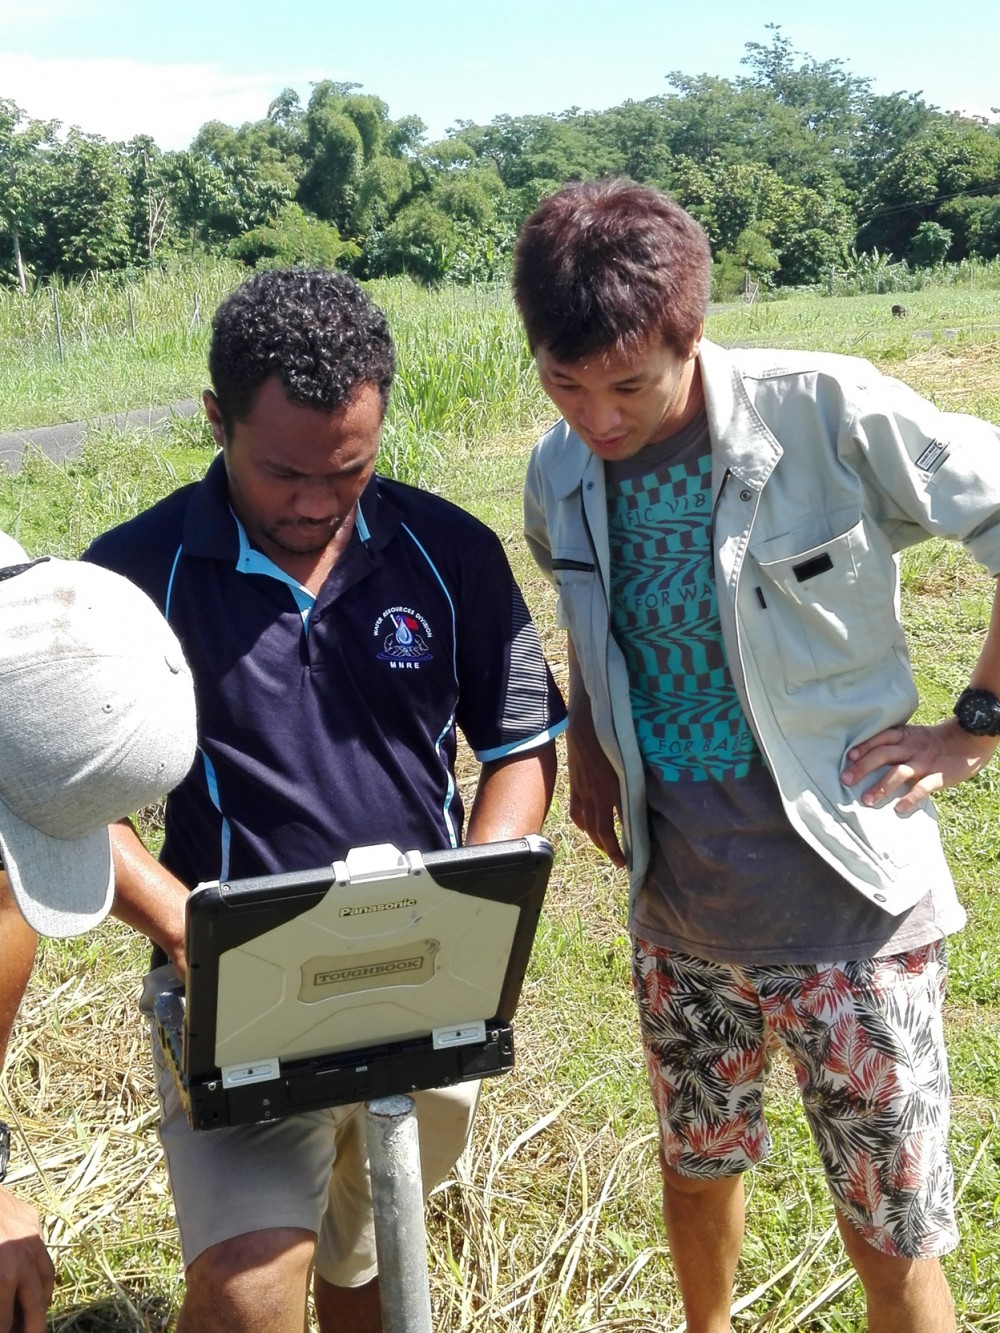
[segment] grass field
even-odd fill
[[[559,857],[517,1021],[518,1063],[514,1074],[486,1085],[472,1152],[430,1204],[429,1233],[436,1328],[481,1333],[573,1333],[680,1329],[682,1321],[660,1225],[653,1114],[642,1069],[629,990],[624,877],[587,846],[567,818],[567,794],[561,782],[548,826]],[[181,1275],[166,1180],[156,1144],[151,1081],[134,1003],[146,949],[122,927],[110,922],[81,942],[44,944],[8,1057],[0,1114],[18,1127],[11,1184],[45,1213],[60,1278],[51,1327],[105,1333],[165,1329],[179,1300]],[[561,681],[565,673],[551,596],[525,555],[520,534],[520,485],[530,443],[546,415],[505,299],[492,293],[417,293],[409,287],[379,288],[399,340],[402,384],[386,461],[477,512],[502,535]],[[989,771],[937,801],[969,926],[953,943],[948,1027],[954,1088],[953,1147],[960,1198],[961,1247],[947,1260],[963,1330],[1000,1329],[1000,1141],[996,1127],[1000,1029],[996,976],[1000,941],[997,847],[1000,771]],[[787,1069],[779,1065],[767,1108],[775,1144],[771,1159],[749,1178],[749,1224],[732,1326],[748,1333],[862,1329],[862,1305],[835,1233],[833,1214]],[[953,290],[907,294],[908,320],[891,320],[888,298],[788,301],[714,316],[709,332],[724,342],[768,341],[863,352],[943,405],[1000,419],[1000,303],[959,309]],[[78,552],[93,534],[204,469],[210,455],[203,433],[181,422],[157,435],[92,433],[83,458],[60,469],[33,458],[20,475],[0,479],[0,523],[34,551]],[[905,607],[926,719],[939,717],[965,683],[986,625],[992,586],[963,556],[932,542],[905,557]],[[204,381],[203,343],[149,371],[149,383],[171,383],[178,398],[196,393]],[[93,396],[84,412],[67,386],[49,399],[84,417],[126,404]],[[30,410],[13,394],[3,405],[3,423],[26,424]]]

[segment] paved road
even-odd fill
[[[202,405],[196,400],[184,400],[169,405],[101,416],[91,421],[83,421],[28,428],[0,435],[0,467],[16,472],[20,466],[25,447],[33,446],[39,449],[53,462],[60,463],[80,452],[85,433],[90,426],[115,428],[122,431],[130,427],[151,428],[175,416],[187,417],[197,413]]]

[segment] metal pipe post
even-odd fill
[[[417,1120],[413,1099],[405,1094],[376,1099],[365,1104],[383,1329],[383,1333],[432,1333],[431,1314]]]

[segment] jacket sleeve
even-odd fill
[[[1000,574],[1000,428],[970,415],[943,412],[908,387],[888,377],[883,377],[859,392],[847,434],[860,451],[869,477],[869,499],[876,507],[878,520],[898,551],[931,535],[958,539],[992,575]]]

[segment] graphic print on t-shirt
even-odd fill
[[[633,718],[644,761],[666,782],[717,780],[744,776],[762,760],[739,703],[725,657],[710,550],[711,496],[711,459],[707,451],[680,463],[670,441],[667,447],[650,446],[648,457],[607,469],[613,632],[628,665]]]

